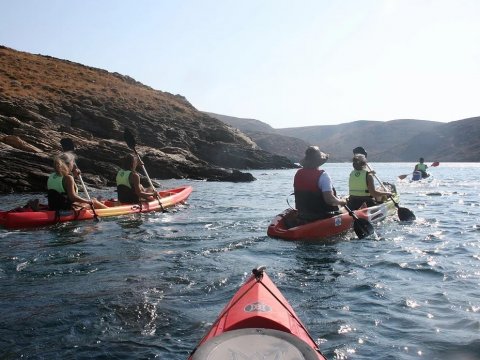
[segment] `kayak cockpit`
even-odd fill
[[[271,359],[294,360],[319,360],[319,353],[301,339],[289,333],[272,329],[258,328],[246,328],[226,332],[208,341],[202,345],[193,353],[192,360],[207,360],[244,359]]]

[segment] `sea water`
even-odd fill
[[[161,181],[163,187],[169,188],[187,184],[193,186],[194,191],[186,204],[168,212],[118,217],[109,219],[62,224],[34,230],[0,231],[0,359],[85,359],[90,358],[185,359],[234,293],[257,265],[266,265],[268,274],[287,298],[328,359],[480,359],[480,163],[441,163],[439,167],[429,169],[432,178],[421,182],[398,181],[398,176],[412,171],[414,163],[371,163],[380,179],[395,184],[400,193],[400,205],[413,211],[418,219],[412,223],[400,223],[395,216],[375,225],[376,235],[359,241],[352,232],[319,242],[288,242],[266,236],[267,225],[275,215],[294,203],[292,182],[295,170],[252,171],[257,181],[250,183],[232,183],[179,180]],[[351,164],[326,163],[324,168],[331,175],[339,195],[346,195]],[[32,195],[1,196],[1,208],[8,209],[24,204]],[[91,195],[115,196],[113,189],[90,190]]]

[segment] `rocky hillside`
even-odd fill
[[[292,162],[297,162],[304,156],[305,150],[309,145],[307,142],[297,137],[289,136],[278,134],[276,130],[267,124],[255,119],[246,119],[223,115],[212,113],[206,113],[209,115],[220,120],[225,123],[230,125],[238,129],[249,136],[260,148],[271,153],[283,156],[289,158]]]
[[[369,156],[377,161],[415,161],[423,154],[415,153],[411,157],[401,152],[396,154],[390,153],[391,157],[383,154],[395,147],[406,143],[411,139],[421,134],[428,133],[442,124],[438,122],[417,120],[403,119],[405,120],[395,120],[383,122],[377,121],[356,121],[349,123],[334,125],[278,129],[277,132],[281,134],[300,138],[312,144],[317,144],[328,153],[332,154],[332,159],[339,161],[351,161],[352,149],[357,146],[363,146],[368,152]]]
[[[447,123],[419,120],[395,120],[383,122],[371,121],[358,121],[346,124],[327,126],[315,126],[299,128],[278,129],[276,132],[286,135],[298,137],[312,144],[318,144],[326,151],[332,153],[337,160],[345,161],[351,159],[351,149],[357,146],[364,146],[368,151],[369,157],[378,161],[388,162],[405,161],[417,161],[420,156],[433,161],[454,162],[480,162],[480,117],[476,117]]]
[[[132,129],[137,137],[138,148],[151,177],[162,179],[169,178],[187,178],[227,181],[251,181],[254,177],[231,169],[258,169],[292,167],[292,162],[285,158],[260,150],[252,140],[240,131],[195,109],[184,97],[152,89],[127,76],[51,57],[20,52],[0,46],[0,192],[25,191],[44,191],[47,174],[52,171],[52,156],[61,151],[60,138],[71,137],[76,144],[77,162],[83,173],[84,180],[92,185],[113,185],[120,158],[130,150],[123,141],[123,132],[126,127]]]
[[[480,162],[480,117],[476,117],[443,124],[429,131],[410,138],[407,142],[391,148],[389,150],[379,154],[379,158],[398,159],[402,161],[405,158],[414,159],[418,158],[418,154],[422,154],[427,159],[449,162]]]

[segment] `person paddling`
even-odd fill
[[[346,201],[337,197],[329,175],[323,170],[318,168],[328,160],[329,155],[320,151],[317,146],[309,146],[306,150],[304,159],[299,163],[304,167],[296,172],[294,179],[294,186],[295,202],[299,218],[306,221],[311,221],[330,217],[339,213],[339,206],[346,206]]]
[[[422,157],[420,158],[419,159],[419,164],[418,162],[415,166],[414,172],[417,171],[421,172],[422,178],[426,178],[430,176],[431,175],[426,172],[428,167],[424,162],[424,158]]]
[[[355,210],[359,209],[364,203],[368,208],[382,202],[392,195],[392,193],[387,191],[382,191],[375,188],[373,173],[367,169],[367,160],[365,155],[357,153],[352,159],[352,163],[354,170],[351,171],[349,178],[349,196],[347,204],[350,209]]]
[[[80,175],[80,170],[75,167],[75,157],[72,153],[66,152],[54,157],[54,167],[55,171],[49,175],[47,182],[47,188],[48,206],[49,210],[68,210],[82,208],[88,205],[91,205],[99,209],[108,207],[93,197],[91,201],[78,196],[78,189],[75,182],[74,177]]]
[[[139,163],[138,157],[128,153],[122,160],[122,169],[119,170],[116,177],[117,190],[118,196],[118,201],[122,203],[138,203],[141,201],[151,201],[155,199],[155,193],[151,188],[145,189],[141,183],[139,174],[135,171]]]

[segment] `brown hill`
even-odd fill
[[[406,158],[416,160],[419,156],[440,161],[451,162],[480,162],[480,117],[466,119],[450,122],[446,124],[442,124],[427,133],[423,133],[411,138],[406,142],[400,145],[394,147],[379,155],[379,159],[388,158],[400,158],[402,162]]]
[[[0,192],[17,191],[44,191],[47,174],[52,171],[51,156],[60,150],[59,140],[64,137],[72,137],[77,145],[78,163],[82,170],[86,181],[100,185],[112,185],[121,156],[130,151],[123,140],[124,127],[134,129],[142,156],[150,175],[155,178],[188,177],[198,179],[244,181],[252,179],[251,175],[225,169],[254,169],[288,167],[294,166],[288,159],[256,149],[254,143],[241,132],[195,109],[184,97],[153,89],[138,82],[130,77],[47,56],[29,54],[0,46],[0,183]]]
[[[305,150],[309,144],[305,141],[295,137],[282,135],[276,133],[276,130],[267,124],[255,119],[246,119],[223,115],[212,113],[206,113],[211,116],[220,120],[225,123],[230,125],[238,129],[249,136],[260,148],[273,154],[275,154],[289,158],[292,162],[297,162],[304,156]]]
[[[429,132],[441,125],[441,123],[431,121],[413,120],[406,119],[404,120],[395,120],[383,122],[375,121],[367,121],[363,120],[345,124],[321,126],[313,126],[294,128],[276,129],[278,133],[299,138],[313,144],[319,145],[323,150],[331,154],[333,159],[340,161],[350,161],[352,156],[352,149],[357,146],[362,146],[367,149],[370,158],[374,158],[378,161],[413,161],[417,159],[419,155],[415,155],[413,158],[408,158],[399,153],[391,157],[384,157],[380,160],[378,156],[393,147],[407,142],[413,137],[425,132]]]
[[[204,112],[208,115],[241,130],[242,132],[246,131],[255,132],[271,133],[275,132],[274,128],[267,124],[258,120],[254,119],[244,118],[240,118],[232,116],[223,115],[210,112]]]

